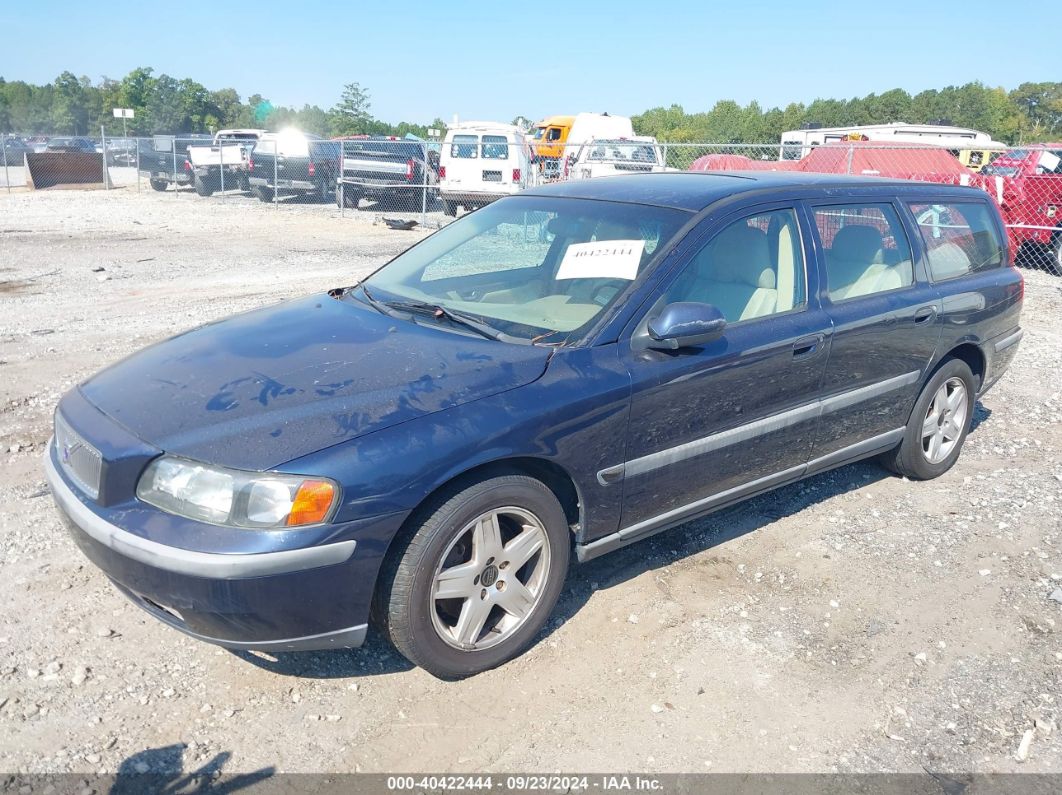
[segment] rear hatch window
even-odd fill
[[[453,136],[451,144],[450,153],[451,157],[463,159],[476,159],[479,141],[479,136],[463,134]]]
[[[509,156],[509,147],[507,139],[504,135],[484,135],[482,138],[482,157],[486,159],[507,160]]]

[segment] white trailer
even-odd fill
[[[993,140],[989,134],[974,129],[934,124],[909,124],[902,121],[878,125],[856,125],[840,127],[811,127],[787,131],[782,134],[778,160],[799,160],[808,154],[814,146],[853,140],[887,143],[921,143],[951,150],[964,164],[976,170],[988,159],[983,156],[986,151],[1006,148],[1005,144]]]

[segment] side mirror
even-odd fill
[[[720,337],[726,326],[726,320],[718,308],[711,304],[692,302],[677,302],[666,305],[657,316],[649,320],[647,327],[650,339],[647,347],[658,350],[677,350],[682,348],[706,344]]]

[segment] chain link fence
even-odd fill
[[[577,144],[535,141],[510,125],[472,125],[451,129],[443,139],[432,141],[361,135],[331,141],[313,135],[246,130],[209,135],[157,136],[147,138],[67,136],[44,138],[4,134],[0,169],[0,190],[87,187],[161,192],[193,200],[197,197],[263,202],[280,209],[290,204],[318,204],[344,214],[366,214],[395,226],[438,225],[496,199],[537,185],[618,175],[675,171],[786,171],[881,177],[973,186],[990,194],[1001,208],[1014,254],[1022,261],[1062,273],[1062,144],[996,148],[974,146],[959,150],[916,144],[847,141],[819,145],[665,142],[646,137],[594,139]]]

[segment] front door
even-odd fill
[[[810,230],[793,207],[780,206],[746,211],[709,231],[703,245],[693,247],[688,261],[665,287],[622,353],[632,379],[632,400],[626,461],[599,474],[602,481],[623,479],[622,535],[636,537],[759,489],[799,477],[808,459],[818,411],[817,402],[829,351],[831,332],[829,317],[807,298],[817,289],[817,276],[806,267]],[[680,300],[715,304],[729,322],[721,338],[700,347],[664,352],[644,347],[646,318],[655,316],[663,306]]]

